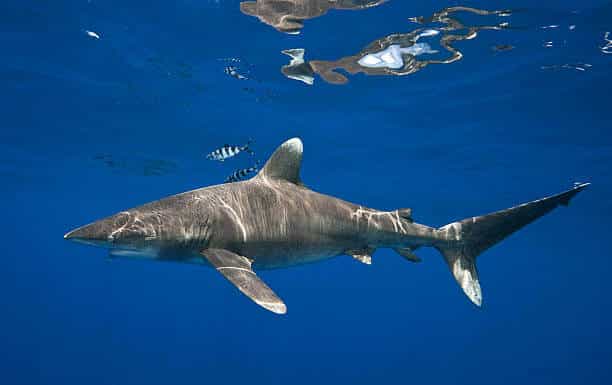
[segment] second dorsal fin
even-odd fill
[[[398,209],[397,212],[399,216],[411,222],[413,222],[412,215],[412,209],[410,208],[401,208],[403,209]]]
[[[257,177],[263,177],[272,179],[283,180],[296,184],[301,185],[300,172],[302,159],[303,147],[302,141],[298,138],[293,138],[288,140],[278,147],[266,163],[259,173]]]

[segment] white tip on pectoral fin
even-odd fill
[[[257,304],[266,309],[274,313],[279,314],[286,314],[287,310],[287,309],[286,305],[282,302],[267,302],[255,301]]]
[[[251,261],[245,257],[223,249],[204,249],[200,253],[212,265],[230,282],[236,286],[241,292],[260,306],[276,314],[286,314],[287,308],[283,302],[255,273],[251,267]]]

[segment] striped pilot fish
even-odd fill
[[[244,146],[232,145],[226,144],[223,146],[206,155],[206,158],[210,160],[223,161],[226,159],[233,157],[244,151],[254,155],[254,153],[249,147],[252,142],[250,139]]]
[[[258,171],[259,169],[260,161],[257,161],[255,165],[251,167],[237,170],[227,177],[224,182],[226,183],[230,183],[240,181],[250,174]]]

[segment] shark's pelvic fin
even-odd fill
[[[375,249],[371,248],[364,248],[366,249],[358,250],[350,250],[345,253],[351,256],[356,260],[360,262],[368,265],[372,264],[372,254],[374,253]]]
[[[279,314],[285,314],[287,310],[286,306],[283,302],[255,273],[251,267],[251,261],[245,257],[223,249],[205,249],[200,252],[223,276],[237,287],[240,291],[251,299],[256,303],[269,311]]]
[[[303,144],[299,138],[292,138],[283,143],[272,155],[256,177],[263,177],[271,179],[284,180],[295,184],[302,185],[300,177],[300,172],[303,150]]]

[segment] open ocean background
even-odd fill
[[[605,31],[612,31],[612,3],[604,1],[393,1],[365,11],[334,11],[306,22],[301,35],[285,35],[241,12],[235,0],[121,1],[3,0],[0,4],[0,199],[2,203],[0,275],[0,384],[346,384],[612,384],[612,260],[609,223],[612,212],[612,57],[601,50]],[[265,159],[284,139],[299,135],[305,144],[302,178],[312,189],[382,210],[412,206],[416,222],[434,226],[504,208],[566,190],[575,182],[593,182],[568,208],[560,208],[483,254],[478,261],[485,305],[479,310],[463,295],[436,250],[418,250],[425,262],[411,265],[390,250],[378,250],[370,267],[345,256],[311,265],[259,273],[289,306],[287,316],[277,316],[254,305],[211,269],[189,265],[122,260],[106,261],[107,251],[65,241],[62,234],[77,226],[160,197],[220,182],[233,171]],[[279,70],[289,59],[279,51],[303,46],[307,59],[333,59],[354,54],[375,39],[416,28],[407,18],[430,14],[451,5],[518,10],[511,17],[467,16],[461,19],[478,24],[508,20],[515,29],[481,32],[475,39],[455,44],[466,56],[454,64],[432,66],[407,77],[351,76],[348,85],[333,86],[317,78],[313,87],[284,77]],[[203,155],[226,143],[242,143],[254,138],[255,157],[243,155],[220,164],[206,160]],[[232,57],[250,77],[241,81],[223,72]],[[514,50],[494,53],[492,45],[511,44]],[[589,63],[584,71],[558,66]],[[99,40],[85,34],[87,30],[99,33]]]

